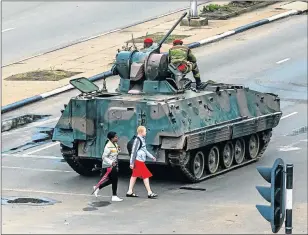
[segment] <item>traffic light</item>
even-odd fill
[[[270,205],[256,205],[256,207],[262,216],[271,224],[272,232],[277,233],[280,229],[284,221],[285,215],[285,186],[284,163],[282,159],[278,158],[274,163],[272,168],[264,167],[257,167],[258,171],[265,180],[271,184],[270,187],[256,186],[257,189],[261,195],[264,199],[271,203]]]

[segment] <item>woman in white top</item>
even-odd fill
[[[102,155],[102,168],[104,169],[109,168],[110,172],[108,176],[108,180],[102,183],[94,192],[95,196],[97,197],[99,190],[111,184],[112,184],[112,201],[120,201],[124,200],[117,197],[118,173],[118,155],[120,151],[119,147],[117,143],[118,139],[116,132],[109,132],[107,135],[108,141],[107,139],[103,154]],[[93,188],[95,189],[95,185]]]

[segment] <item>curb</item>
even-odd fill
[[[271,17],[254,22],[248,24],[237,28],[202,40],[198,42],[194,42],[187,45],[191,49],[195,48],[215,42],[235,34],[240,33],[253,28],[272,22],[276,20],[284,18],[289,16],[303,13],[305,11],[295,10],[290,10],[290,11],[275,15]],[[1,108],[1,113],[5,113],[13,110],[28,104],[36,102],[55,95],[68,91],[74,88],[71,84],[64,86],[48,92],[38,95],[21,100],[5,106]],[[107,71],[91,77],[88,79],[93,82],[113,75],[111,71]]]
[[[48,92],[44,93],[21,100],[5,106],[1,108],[1,113],[5,113],[21,107],[28,104],[36,102],[55,95],[74,89],[74,87],[70,84],[63,86]],[[90,81],[93,82],[100,80],[106,77],[112,76],[112,72],[111,71],[107,71],[96,75],[89,78]]]
[[[194,48],[208,44],[220,40],[229,36],[234,35],[259,26],[272,22],[276,20],[284,18],[292,15],[296,15],[302,13],[303,11],[294,10],[290,10],[290,11],[278,14],[268,18],[253,22],[237,28],[233,30],[228,31],[200,41],[189,44],[188,47],[193,48]]]

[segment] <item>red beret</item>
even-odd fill
[[[144,43],[153,43],[153,40],[150,38],[145,38],[144,41]]]
[[[179,39],[175,39],[173,42],[173,44],[176,44],[183,43],[183,41]]]

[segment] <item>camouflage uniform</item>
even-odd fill
[[[199,86],[201,82],[199,70],[196,61],[197,63],[196,58],[188,47],[181,45],[174,45],[169,51],[169,62],[173,64],[178,67],[180,66],[181,67],[180,71],[186,74],[190,72],[192,72],[194,77],[196,81],[196,85]]]

